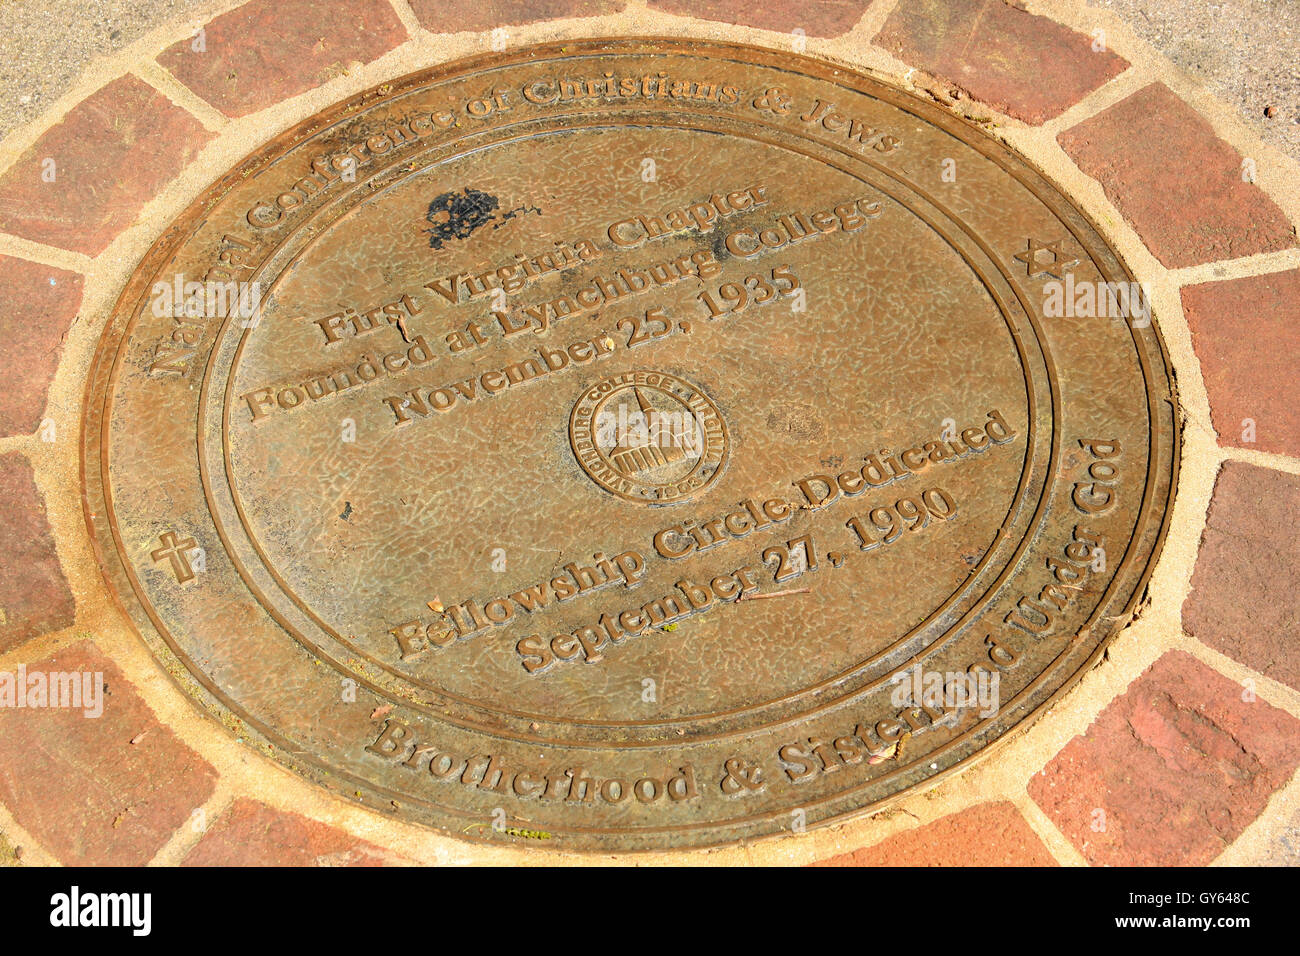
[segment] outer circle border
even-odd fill
[[[104,511],[107,499],[107,449],[103,441],[107,418],[93,400],[112,374],[117,347],[123,335],[122,307],[143,295],[141,274],[137,271],[128,282],[103,333],[86,381],[80,453],[84,513],[92,545],[114,600],[179,685],[223,723],[236,722],[252,729],[279,761],[322,783],[330,775],[386,798],[411,799],[312,761],[295,760],[275,731],[240,715],[216,690],[189,668],[191,663],[171,641],[151,609],[128,603],[126,595],[134,592],[138,583],[122,559],[116,532]],[[1150,448],[1146,490],[1125,561],[1140,538],[1148,553],[1135,578],[1115,595],[1118,573],[1098,608],[1122,600],[1112,617],[1127,618],[1144,594],[1167,534],[1181,456],[1181,427],[1168,353],[1156,323],[1148,331],[1167,387],[1159,399],[1147,389],[1153,439]],[[817,826],[862,816],[934,784],[999,751],[1008,740],[1026,731],[1040,715],[1056,703],[1099,658],[1121,628],[1114,626],[1054,692],[983,747],[914,784],[877,801],[816,817]],[[1025,157],[969,125],[962,141],[989,156],[999,152],[1038,178],[1040,184],[1065,201],[1064,209],[1055,209],[1067,226],[1070,213],[1101,242],[1100,251],[1111,256],[1116,274],[1133,275],[1087,213],[1070,203],[1065,193]],[[866,72],[804,54],[797,58],[808,74],[841,83],[859,78],[892,93],[885,99],[924,118],[960,124],[952,115]],[[698,50],[701,40],[649,36],[626,40],[565,40],[530,47],[523,55],[575,51],[644,52],[682,47]],[[404,77],[385,87],[398,88],[430,75],[452,76],[501,63],[501,56],[482,55]],[[712,49],[746,54],[761,64],[777,66],[791,54],[749,44],[709,41]],[[223,194],[258,167],[258,156],[253,153],[207,190],[208,195]],[[706,824],[715,838],[688,845],[693,848],[728,843],[747,835],[735,821]],[[182,241],[183,214],[152,246],[144,259],[166,254]],[[1152,526],[1153,482],[1168,482],[1158,522]],[[284,133],[281,137],[304,136],[320,129],[318,117],[311,117]],[[357,107],[380,96],[378,86],[333,107]],[[577,852],[610,852],[595,846],[565,848]],[[457,839],[488,843],[487,839],[451,832]],[[749,836],[780,837],[767,830]],[[829,798],[839,800],[852,796],[851,791]],[[1168,429],[1157,429],[1167,418]]]

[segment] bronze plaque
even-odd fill
[[[469,839],[592,850],[635,850],[715,844],[805,828],[873,808],[966,762],[1037,714],[1091,666],[1137,606],[1165,528],[1178,460],[1177,412],[1166,358],[1142,291],[1085,216],[1037,172],[983,132],[902,91],[828,63],[750,47],[667,40],[569,42],[467,61],[395,80],[287,130],[213,185],[153,246],[111,316],[88,391],[84,451],[88,519],[109,579],[144,638],[181,684],[232,729],[303,774],[378,809]]]

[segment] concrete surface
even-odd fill
[[[232,4],[223,0],[55,0],[49,3],[27,0],[5,0],[0,5],[0,131],[0,137],[38,117],[71,88],[97,57],[116,53],[160,25],[192,20],[195,28]]]

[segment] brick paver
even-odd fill
[[[868,0],[791,0],[781,3],[755,3],[750,0],[649,0],[649,7],[669,13],[793,34],[796,29],[811,37],[835,37],[850,31],[861,18],[869,5]]]
[[[0,339],[0,367],[6,370],[6,388],[0,391],[0,437],[34,431],[40,423],[46,404],[46,394],[61,355],[62,341],[77,314],[82,299],[82,277],[77,274],[12,257],[0,256],[0,327],[5,333]],[[59,439],[56,422],[55,432],[46,438]]]
[[[0,652],[8,651],[34,636],[68,627],[73,623],[75,611],[74,600],[56,553],[47,520],[44,505],[35,483],[31,466],[20,453],[0,454]]]
[[[241,117],[317,87],[341,75],[350,64],[370,62],[408,39],[391,5],[382,0],[252,0],[204,25],[201,45],[197,36],[178,42],[158,56],[157,61],[208,102],[230,117]]]
[[[216,772],[158,720],[112,661],[87,640],[45,659],[25,664],[29,683],[36,673],[102,674],[106,686],[101,717],[85,716],[84,709],[0,707],[0,798],[16,819],[46,849],[67,865],[139,865],[148,861],[212,794]]]
[[[1294,523],[1300,512],[1300,476],[1237,462],[1226,462],[1217,478],[1189,594],[1183,606],[1183,626],[1189,634],[1265,675],[1300,690],[1300,551],[1296,543]]]
[[[402,862],[395,854],[354,837],[344,831],[293,813],[284,813],[252,800],[242,798],[237,800],[211,827],[182,863],[186,866],[374,866]]]
[[[1128,67],[1127,62],[1087,36],[1071,30],[1046,17],[1035,15],[998,0],[924,0],[901,3],[888,19],[874,42],[900,59],[957,86],[996,109],[1032,125],[1055,117]]]
[[[1220,443],[1300,457],[1300,377],[1296,368],[1296,357],[1300,355],[1300,270],[1294,270],[1191,286],[1182,290],[1182,299],[1209,396],[1212,421]]]
[[[1096,179],[1155,256],[1168,267],[1177,268],[1294,247],[1294,230],[1280,209],[1252,182],[1243,180],[1245,158],[1215,134],[1209,122],[1162,84],[1155,82],[1082,123],[1061,133],[1057,140],[1086,174]]]
[[[619,12],[626,6],[623,0],[410,0],[410,5],[423,27],[437,33],[476,32],[563,18],[598,16]]]
[[[1013,804],[1005,801],[980,804],[895,836],[879,844],[830,858],[813,865],[820,866],[1053,866],[1056,861]]]
[[[1074,738],[1029,784],[1029,794],[1093,865],[1204,865],[1212,861],[1260,814],[1271,795],[1291,777],[1300,759],[1300,721],[1256,697],[1253,702],[1243,701],[1243,688],[1182,651],[1167,652],[1101,713],[1084,735]]]
[[[122,76],[89,96],[42,136],[0,178],[0,231],[93,256],[102,251],[121,230],[134,223],[142,207],[197,154],[211,136],[195,118],[134,76]]]

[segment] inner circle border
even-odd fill
[[[577,718],[558,719],[551,715],[494,707],[440,687],[435,688],[349,642],[305,603],[277,570],[250,529],[230,457],[229,427],[236,368],[253,330],[245,329],[238,339],[230,362],[231,372],[224,375],[220,442],[225,488],[229,490],[239,524],[258,561],[282,594],[332,641],[346,649],[346,653],[330,653],[299,630],[277,610],[234,550],[214,495],[217,488],[203,453],[199,457],[208,508],[225,548],[245,584],[276,622],[315,656],[330,663],[341,675],[364,682],[368,676],[339,664],[340,657],[351,657],[435,696],[434,701],[419,701],[368,681],[367,686],[388,698],[399,697],[404,705],[437,714],[438,718],[460,727],[501,734],[503,727],[465,716],[449,714],[438,698],[452,701],[478,713],[504,716],[525,725],[535,722],[555,728],[578,726],[607,730],[672,728],[788,706],[793,700],[825,692],[870,667],[911,640],[967,594],[996,556],[1003,539],[998,536],[965,582],[915,626],[875,654],[799,690],[751,705],[659,720],[614,721]],[[834,166],[839,171],[885,193],[944,240],[986,290],[1007,326],[1026,381],[1029,447],[1036,450],[1041,439],[1036,424],[1036,389],[1024,337],[1017,330],[1017,318],[1029,323],[1045,375],[1052,419],[1044,476],[1056,473],[1059,458],[1060,402],[1057,375],[1035,313],[1005,267],[982,240],[931,197],[893,171],[855,153],[839,150],[853,160],[860,160],[898,185],[894,191],[862,176],[849,165],[805,151],[806,158]],[[1033,528],[1044,520],[1051,484],[1045,480],[1023,535],[1019,536],[1001,571],[964,612],[944,630],[944,639],[954,639],[1011,573],[1033,537]],[[692,734],[692,742],[734,737],[814,716],[852,697],[866,695],[884,682],[884,674],[878,679],[844,689],[835,697],[817,702],[811,709],[764,716],[764,722],[744,730]],[[613,745],[604,740],[579,741],[537,735],[518,726],[511,739],[563,746],[616,749],[658,746],[657,740],[622,739]],[[471,150],[482,150],[539,135],[526,128],[540,123],[534,119],[492,128],[463,139],[508,133],[504,138],[472,144]],[[223,326],[206,367],[200,398],[200,427],[209,414],[210,393],[221,348]],[[312,229],[311,221],[303,221],[262,260],[264,270],[279,256],[291,261],[303,252],[289,250],[292,238]],[[662,122],[663,128],[716,133],[700,120],[721,118],[711,114],[696,113],[680,122]],[[422,166],[366,192],[361,202],[376,202],[384,193],[425,172]],[[1030,483],[1035,463],[1033,454],[1026,454],[1020,480],[1007,514],[1012,516]],[[972,243],[993,270],[992,275],[968,253],[942,225],[940,220]],[[603,114],[598,122],[545,130],[556,134],[577,129],[603,129],[614,125]],[[332,209],[354,209],[341,195],[312,213],[314,217]],[[774,139],[728,130],[766,145],[790,149]],[[925,646],[909,664],[943,647],[943,638]],[[313,231],[305,243],[307,247],[327,234],[333,223]],[[792,135],[788,138],[835,152],[835,147]],[[906,191],[915,191],[927,208],[922,210],[905,198]],[[1013,298],[1006,300],[996,286],[1000,279]],[[644,125],[644,117],[628,116],[624,123]],[[557,121],[572,121],[573,113],[556,114]],[[370,180],[357,182],[360,188],[382,175],[382,171]],[[468,150],[463,149],[441,161],[448,161]],[[457,146],[459,139],[442,146]],[[274,296],[274,282],[268,294]]]

